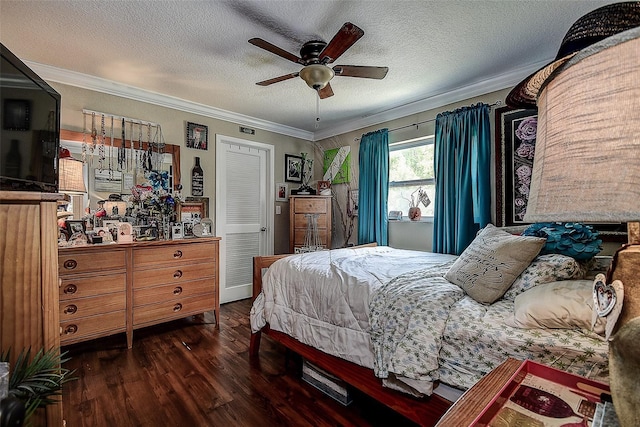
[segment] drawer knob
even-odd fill
[[[77,325],[73,324],[69,325],[67,325],[64,330],[64,334],[72,334],[76,333],[78,329]]]
[[[176,250],[173,255],[175,259],[176,258],[181,258],[183,254],[182,251],[178,250]]]
[[[180,270],[176,270],[173,275],[173,277],[177,279],[177,278],[181,278],[183,274],[184,273]]]
[[[180,303],[176,303],[173,308],[174,313],[175,312],[179,312],[182,308],[182,304]]]
[[[178,286],[174,288],[173,293],[175,295],[179,295],[181,294],[183,290],[182,287]]]
[[[72,304],[65,306],[64,313],[67,314],[73,314],[77,312],[77,306],[73,304]]]
[[[70,259],[71,260],[66,260],[63,265],[65,269],[70,270],[72,270],[76,268],[78,263],[77,262],[76,260]]]
[[[66,286],[65,287],[63,291],[66,294],[73,294],[77,292],[77,286],[74,284],[70,284]]]

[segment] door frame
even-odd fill
[[[216,153],[219,153],[220,145],[225,144],[237,145],[242,147],[259,149],[266,151],[266,174],[267,178],[266,189],[266,204],[264,208],[266,209],[266,220],[265,243],[264,247],[266,252],[264,255],[272,255],[274,251],[274,225],[275,187],[275,174],[274,170],[275,160],[275,147],[274,145],[218,134],[216,134]],[[222,186],[227,184],[225,178],[221,173],[222,169],[218,164],[218,160],[221,156],[216,155],[215,191],[216,229],[221,223],[217,220],[222,216],[218,214],[222,208],[218,195],[222,194]],[[224,286],[224,280],[226,277],[226,243],[224,237],[220,240],[220,287]]]

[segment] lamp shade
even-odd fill
[[[623,222],[640,220],[640,26],[608,38],[585,49],[556,71],[545,84],[538,97],[538,128],[529,200],[524,218],[525,222],[562,221]]]
[[[59,191],[66,193],[86,193],[86,189],[83,176],[83,164],[82,162],[71,157],[63,157],[61,156],[59,160]]]

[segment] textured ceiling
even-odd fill
[[[261,121],[272,122],[320,136],[332,135],[339,129],[346,130],[351,124],[389,116],[389,112],[402,111],[404,116],[414,106],[418,108],[430,100],[447,100],[451,102],[510,86],[555,57],[560,42],[571,24],[582,15],[611,1],[561,0],[532,0],[348,1],[170,1],[0,0],[0,37],[3,44],[28,64],[51,66],[58,71],[56,80],[65,83],[65,71],[78,73],[199,104]],[[248,39],[258,36],[298,56],[302,43],[314,39],[329,41],[347,20],[364,29],[365,35],[333,64],[388,66],[389,71],[384,81],[336,76],[331,83],[335,96],[319,101],[320,122],[316,123],[316,94],[301,79],[295,78],[266,87],[256,86],[256,82],[298,71],[300,66],[249,44]]]

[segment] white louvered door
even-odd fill
[[[268,189],[274,188],[270,162],[271,152],[268,145],[224,136],[216,135],[216,235],[222,238],[220,249],[220,302],[224,303],[247,298],[252,295],[252,257],[273,253],[273,237],[271,233],[273,226],[273,219],[270,214],[273,210],[273,199]]]

